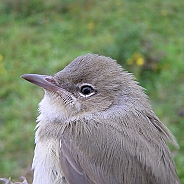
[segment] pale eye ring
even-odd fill
[[[94,94],[95,94],[95,90],[93,86],[89,84],[83,84],[80,88],[80,95],[84,97],[88,97]]]

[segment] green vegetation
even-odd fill
[[[143,0],[137,1],[115,0],[99,1],[93,0],[89,1],[81,0],[76,1],[72,0],[55,1],[47,0],[43,1],[39,0],[0,0],[0,108],[0,177],[11,177],[15,179],[22,175],[30,178],[30,171],[33,154],[34,144],[34,136],[35,119],[38,114],[37,109],[37,105],[43,95],[42,90],[20,79],[20,75],[27,73],[53,74],[61,69],[77,56],[90,52],[107,55],[117,60],[126,70],[133,72],[150,97],[151,102],[154,110],[158,116],[170,129],[176,137],[180,146],[179,151],[171,146],[181,183],[184,183],[184,71],[184,29],[183,25],[184,9],[184,1],[177,0],[173,1],[169,0],[153,0],[147,1]]]

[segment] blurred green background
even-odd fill
[[[146,92],[150,97],[151,103],[155,112],[165,125],[166,124],[176,137],[180,146],[179,150],[170,145],[176,164],[178,174],[182,183],[184,184],[184,70],[184,1],[178,0],[173,1],[171,0],[134,0],[130,1],[126,0],[54,0],[0,0],[0,177],[10,177],[17,180],[21,175],[26,176],[31,182],[31,165],[34,147],[34,134],[35,120],[38,115],[37,106],[43,95],[43,91],[39,88],[21,79],[20,75],[26,73],[53,74],[60,70],[76,57],[90,52],[99,54],[109,56],[115,59],[127,70],[134,73],[137,79],[143,87],[147,89]]]

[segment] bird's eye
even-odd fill
[[[94,94],[95,91],[94,90],[92,86],[88,85],[83,85],[80,90],[81,95],[86,96],[84,97],[88,96],[92,96],[90,95]]]
[[[93,88],[90,86],[84,85],[86,86],[82,86],[81,89],[81,93],[84,95],[88,95],[93,92]]]

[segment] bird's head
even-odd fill
[[[62,70],[52,76],[32,74],[25,74],[21,76],[23,78],[27,80],[32,83],[44,88],[45,94],[43,99],[40,104],[40,109],[41,115],[47,116],[47,120],[51,121],[59,119],[65,121],[70,118],[76,117],[88,114],[88,115],[96,113],[106,111],[108,114],[108,109],[111,109],[112,107],[121,106],[121,108],[128,108],[127,104],[131,105],[131,98],[132,100],[132,105],[137,99],[141,99],[141,95],[145,97],[141,87],[134,81],[132,75],[125,71],[123,71],[122,67],[116,63],[116,61],[108,57],[91,54],[86,55],[78,57]]]

